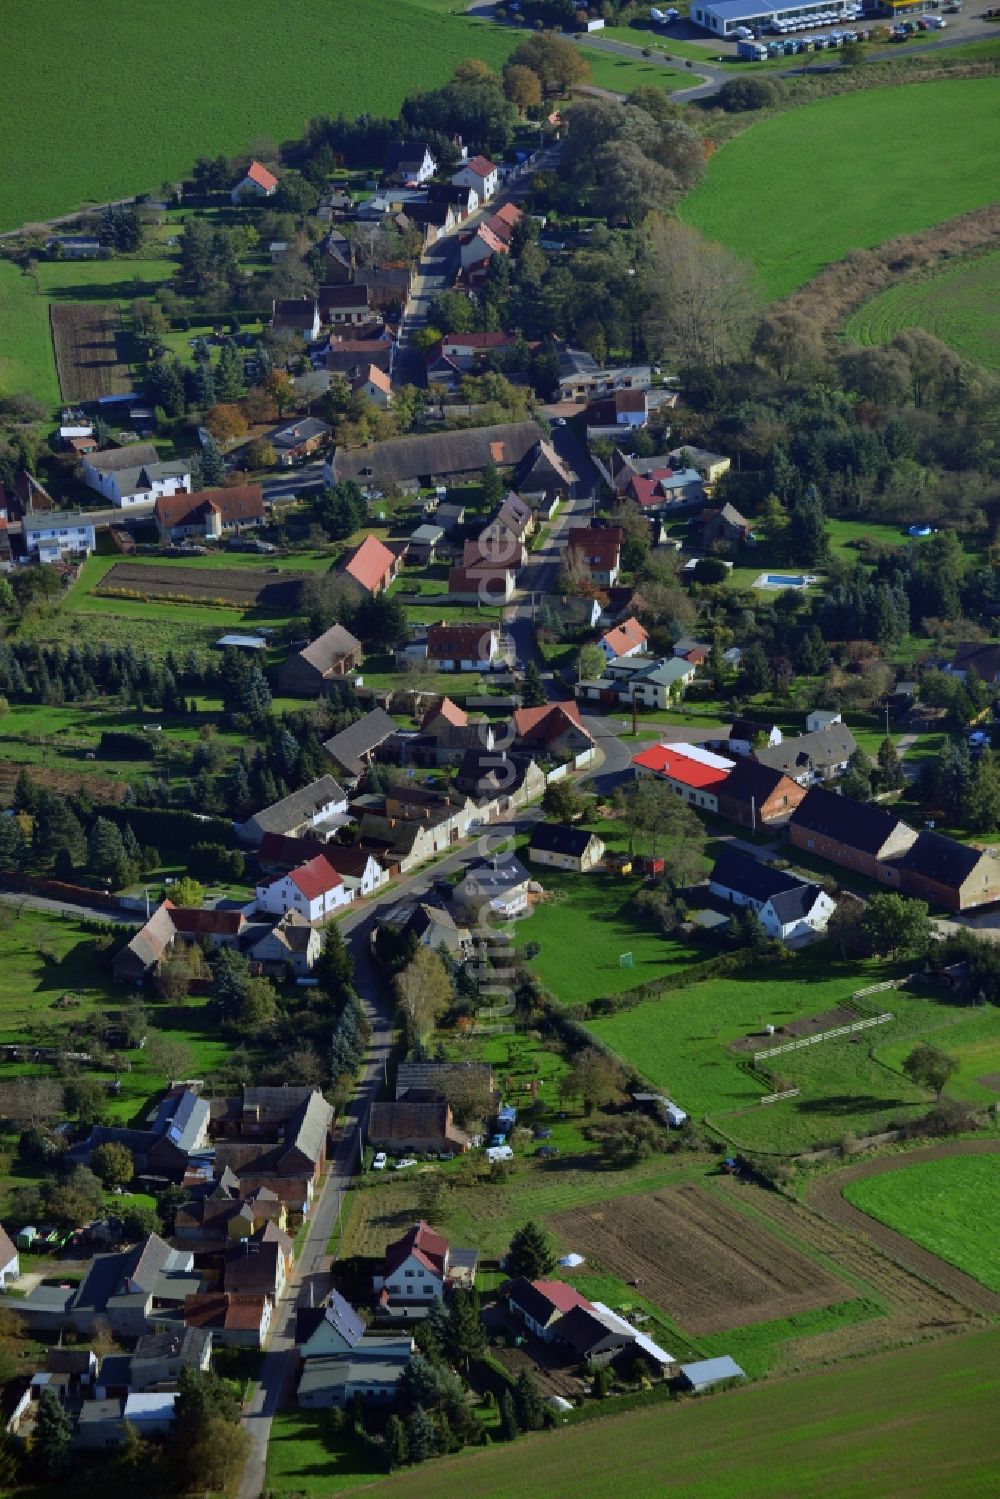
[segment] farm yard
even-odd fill
[[[923,1347],[898,1349],[867,1362],[707,1398],[643,1410],[527,1438],[410,1470],[373,1486],[372,1493],[389,1493],[397,1499],[466,1499],[470,1492],[502,1499],[543,1492],[547,1499],[592,1499],[625,1492],[633,1499],[662,1499],[666,1471],[672,1490],[694,1499],[773,1499],[774,1494],[823,1494],[833,1499],[854,1499],[875,1492],[897,1495],[986,1493],[995,1474],[995,1364],[1000,1352],[1000,1331]]]
[[[985,255],[951,265],[926,276],[905,279],[864,304],[848,321],[844,329],[845,339],[866,345],[888,343],[902,329],[919,327],[939,338],[958,353],[990,369],[1000,369],[1000,329],[994,312],[1000,300],[1000,249]]]
[[[72,402],[96,400],[103,396],[128,393],[133,385],[125,346],[127,338],[118,310],[111,304],[75,304],[58,303],[50,305],[51,329],[60,390],[63,399]]]
[[[754,124],[719,149],[709,163],[704,180],[680,205],[681,216],[710,238],[718,240],[756,265],[766,297],[780,298],[856,247],[871,246],[940,222],[997,199],[997,186],[991,166],[1000,150],[1000,80],[989,78],[932,82],[846,94],[813,102]]]
[[[848,1298],[844,1284],[765,1231],[752,1226],[733,1209],[694,1184],[593,1204],[554,1217],[551,1222],[560,1239],[628,1284],[634,1284],[686,1332],[696,1337],[734,1327],[796,1314]]]
[[[296,0],[295,33],[302,45],[275,47],[274,8],[269,0],[229,0],[206,7],[201,0],[177,0],[167,8],[138,6],[131,0],[105,0],[99,15],[74,0],[54,0],[38,14],[17,0],[18,17],[5,27],[5,132],[12,169],[5,184],[0,230],[82,206],[151,190],[188,172],[199,154],[238,153],[263,134],[284,141],[314,115],[393,112],[409,89],[443,83],[455,65],[472,54],[498,66],[516,43],[514,32],[463,15],[461,4],[444,9],[432,0],[366,0],[363,5],[332,5],[326,0]],[[149,58],[170,56],[179,35],[186,39],[184,68],[149,69]],[[59,107],[39,115],[36,100],[42,92],[59,100]],[[122,150],[122,121],[138,122],[128,133],[128,151]],[[266,75],[266,90],[254,85]]]

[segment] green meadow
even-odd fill
[[[999,196],[995,164],[1000,152],[1000,79],[985,78],[924,83],[834,96],[764,119],[722,146],[710,160],[704,180],[680,205],[681,216],[711,239],[718,240],[755,265],[767,297],[780,298],[856,247],[867,247],[939,223],[993,201]]]
[[[442,84],[456,64],[472,54],[498,66],[516,43],[515,32],[464,15],[457,0],[446,9],[435,0],[289,0],[278,8],[269,0],[174,0],[168,5],[137,4],[135,0],[105,0],[96,8],[75,0],[50,0],[41,8],[22,0],[3,0],[5,182],[0,201],[0,230],[67,212],[83,205],[154,189],[189,172],[197,156],[240,152],[262,134],[279,141],[298,135],[307,119],[320,114],[394,113],[409,90]]]
[[[919,327],[941,339],[955,351],[991,369],[1000,369],[1000,322],[995,315],[1000,299],[1000,249],[985,255],[941,269],[922,278],[906,279],[864,304],[846,323],[844,333],[848,340],[867,345],[888,343],[902,329]]]

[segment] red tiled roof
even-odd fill
[[[308,900],[314,900],[343,884],[342,878],[332,867],[324,855],[318,855],[290,871],[288,877]]]
[[[527,740],[533,739],[548,742],[558,737],[572,725],[584,733],[588,733],[581,720],[577,704],[572,699],[561,702],[546,704],[538,707],[522,708],[515,711],[513,717],[518,737]]]
[[[638,621],[633,617],[629,617],[619,625],[607,631],[601,640],[618,656],[639,646],[644,646],[648,639],[647,633]]]
[[[656,745],[632,757],[632,763],[639,767],[652,770],[693,789],[709,789],[720,785],[728,778],[732,765],[724,769],[708,765],[688,757],[667,745]]]
[[[490,223],[496,219],[512,228],[523,218],[523,210],[510,201],[502,205],[491,217]]]
[[[376,537],[370,534],[349,556],[342,565],[342,570],[369,592],[375,592],[390,574],[396,563],[396,555]]]
[[[465,727],[468,722],[468,714],[450,699],[446,695],[437,706],[431,708],[424,717],[421,724],[421,729],[441,716],[454,727]]]
[[[437,624],[427,628],[428,658],[442,660],[475,660],[492,659],[496,626]]]
[[[391,381],[389,376],[383,372],[374,364],[370,364],[366,373],[360,380],[360,384],[370,383],[386,394],[391,394]]]
[[[206,910],[194,908],[171,907],[171,917],[175,930],[180,934],[189,936],[214,935],[238,936],[245,923],[244,912],[237,910]]]
[[[589,1309],[592,1304],[573,1287],[563,1282],[558,1281],[536,1280],[531,1282],[533,1289],[543,1296],[558,1310],[565,1313],[578,1305]]]
[[[153,511],[158,522],[166,528],[204,523],[204,516],[199,513],[208,508],[216,510],[220,515],[223,526],[243,524],[264,519],[263,486],[254,484],[206,489],[194,494],[181,493],[170,496],[158,495]]]
[[[460,164],[458,170],[470,170],[484,178],[497,171],[495,164],[482,155],[478,155],[465,162]]]
[[[583,553],[590,564],[606,570],[618,565],[624,532],[620,527],[595,528],[591,527],[575,527],[570,529],[567,545],[569,549]]]
[[[385,1259],[385,1270],[388,1275],[396,1269],[412,1254],[429,1269],[443,1276],[449,1249],[448,1241],[442,1236],[433,1231],[424,1220],[420,1220],[404,1237],[387,1247]]]
[[[271,192],[278,187],[278,179],[271,172],[255,159],[250,164],[246,172],[245,176],[267,192]]]

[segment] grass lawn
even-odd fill
[[[504,1499],[541,1494],[547,1499],[660,1499],[668,1489],[689,1499],[772,1499],[776,1495],[824,1495],[831,1499],[857,1499],[875,1492],[897,1495],[985,1493],[995,1480],[995,1362],[1000,1353],[1000,1332],[993,1331],[900,1350],[814,1375],[631,1412],[435,1462],[395,1475],[374,1488],[400,1499],[468,1499],[469,1495]]]
[[[954,1058],[959,1064],[958,1071],[948,1080],[947,1095],[981,1106],[996,1103],[1000,1096],[1000,1016],[993,1006],[986,1005],[973,1009],[938,1006],[939,1025],[935,1030],[924,1030],[922,1037]],[[911,1040],[897,1040],[879,1046],[876,1053],[880,1063],[899,1071],[913,1044]]]
[[[756,265],[766,294],[781,297],[857,246],[866,247],[944,221],[997,198],[996,179],[990,168],[1000,151],[1000,81],[989,78],[934,82],[830,97],[764,120],[722,146],[709,162],[704,181],[680,204],[681,216],[710,238],[719,240]]]
[[[923,328],[966,357],[992,369],[1000,369],[1000,327],[993,312],[1000,298],[1000,249],[950,266],[923,277],[905,279],[864,304],[848,321],[843,332],[848,340],[867,345],[888,343],[899,330],[912,327]]]
[[[316,114],[395,113],[406,92],[443,83],[455,65],[472,54],[499,67],[519,38],[514,30],[463,16],[461,3],[448,8],[421,0],[366,0],[363,5],[330,4],[328,0],[301,0],[294,6],[293,45],[275,45],[274,6],[270,0],[221,0],[207,7],[201,0],[176,0],[166,8],[134,4],[134,0],[103,0],[99,26],[77,0],[52,0],[48,6],[5,27],[5,135],[13,167],[5,187],[0,229],[71,210],[86,200],[102,201],[152,189],[189,173],[198,155],[241,152],[262,132],[280,141],[301,133],[303,122]],[[150,68],[149,59],[174,57],[177,37],[185,38],[183,65]],[[59,105],[40,114],[36,101],[44,94]]]
[[[625,95],[637,88],[651,86],[671,90],[695,85],[697,81],[684,72],[650,60],[638,58],[634,59],[582,46],[578,49],[590,67],[589,83],[596,87]]]
[[[773,1061],[774,1070],[802,1091],[799,1097],[761,1108],[758,1101],[771,1087],[743,1066],[743,1056],[730,1050],[731,1043],[748,1033],[826,1011],[861,987],[891,975],[891,969],[875,963],[842,965],[827,952],[812,951],[771,969],[751,970],[729,978],[712,978],[608,1018],[588,1022],[588,1028],[699,1120],[707,1116],[733,1142],[745,1148],[780,1152],[801,1150],[884,1127],[888,1121],[926,1112],[931,1096],[870,1054],[895,1038],[905,1039],[906,1048],[944,1023],[953,1008],[936,999],[898,991],[886,994],[885,1005],[896,1019],[856,1039],[842,1038],[783,1055]]]
[[[550,898],[536,905],[530,919],[516,925],[518,942],[539,942],[541,951],[530,962],[544,984],[565,1004],[579,1003],[636,986],[698,963],[705,956],[700,950],[670,939],[637,921],[630,904],[641,882],[604,874],[577,875],[542,869],[539,876]],[[619,960],[622,954],[632,953],[632,967],[622,966]]]
[[[274,1499],[284,1499],[293,1495],[319,1496],[373,1482],[373,1476],[385,1471],[370,1462],[366,1455],[347,1440],[333,1437],[329,1411],[293,1411],[278,1412],[274,1419],[267,1451],[267,1489]]]
[[[966,1156],[918,1163],[848,1183],[843,1194],[852,1204],[978,1279],[989,1288],[1000,1293],[1000,1194],[997,1190],[997,1161],[991,1157]]]

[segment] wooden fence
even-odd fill
[[[848,1025],[791,1041],[772,1048],[756,1052],[753,1057],[754,1066],[765,1060],[871,1027],[891,1021],[895,1016],[890,1012],[884,1012],[880,1015],[859,1020]]]

